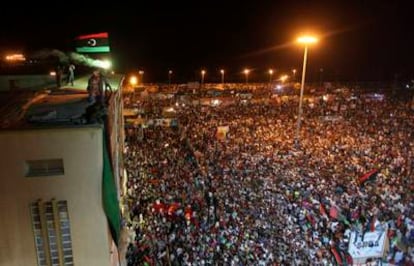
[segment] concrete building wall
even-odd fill
[[[102,152],[102,129],[98,127],[90,127],[88,128],[40,129],[0,132],[0,265],[17,266],[37,265],[35,246],[30,213],[29,204],[41,199],[48,201],[53,198],[67,201],[70,221],[74,265],[102,266],[110,265],[110,239],[107,222],[102,205],[102,171],[103,167]],[[63,159],[64,167],[64,176],[26,177],[25,162],[29,160],[41,160],[44,159]]]

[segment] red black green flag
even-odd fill
[[[353,265],[353,260],[351,255],[346,251],[342,251],[339,247],[335,246],[332,246],[330,250],[334,257],[337,264],[337,265],[342,266]]]
[[[118,246],[119,242],[121,229],[121,213],[117,194],[117,190],[113,173],[106,137],[106,132],[104,129],[103,134],[103,162],[102,185],[102,194],[103,208],[107,217],[109,223],[110,229],[114,241]]]
[[[108,32],[103,32],[105,33],[101,33],[85,35],[78,36],[76,39],[76,51],[80,53],[103,53],[110,52],[110,49],[108,37]]]
[[[378,173],[378,169],[374,169],[372,170],[360,177],[358,179],[359,184],[362,185],[368,181],[374,181]]]

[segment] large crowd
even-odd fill
[[[296,116],[298,105],[297,97],[270,99],[258,102],[237,100],[225,106],[206,106],[175,103],[176,99],[161,101],[138,99],[130,95],[125,98],[125,106],[143,109],[147,120],[162,115],[162,107],[174,104],[177,110],[178,125],[171,127],[153,126],[128,129],[125,162],[128,174],[127,206],[129,215],[125,220],[132,233],[127,255],[128,265],[326,265],[351,263],[348,248],[351,232],[362,234],[371,231],[386,232],[389,248],[381,262],[397,265],[414,265],[414,182],[413,178],[414,150],[414,113],[407,98],[388,95],[384,98],[367,100],[360,95],[350,97],[338,97],[332,102],[322,98],[306,99],[298,147],[295,143]],[[229,126],[227,134],[218,136],[216,129],[221,126]],[[367,178],[362,177],[367,173],[373,173]]]

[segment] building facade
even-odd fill
[[[120,231],[119,185],[123,168],[119,165],[122,161],[123,135],[121,101],[120,91],[115,91],[108,102],[103,123],[88,123],[83,120],[85,108],[91,106],[86,102],[87,97],[83,92],[48,94],[30,102],[30,107],[26,109],[24,117],[17,117],[23,123],[10,123],[11,127],[1,128],[0,133],[0,146],[3,150],[0,154],[0,265],[17,266],[36,265],[40,266],[83,265],[92,266],[119,265],[121,261],[118,254],[118,243]],[[119,77],[113,88],[119,88],[123,78]]]
[[[58,202],[66,202],[69,221],[72,259],[67,259],[64,264],[51,263],[51,265],[110,265],[112,241],[102,203],[103,136],[102,127],[92,127],[51,129],[40,129],[0,132],[0,144],[4,152],[0,154],[0,164],[2,171],[0,182],[0,211],[3,215],[0,219],[0,265],[35,265],[40,254],[36,254],[36,245],[35,224],[31,211],[31,206],[39,202],[50,202],[54,200]],[[50,254],[60,247],[52,248],[51,237],[43,236],[43,243],[48,243]]]

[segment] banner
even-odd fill
[[[366,232],[362,238],[362,234],[357,234],[356,232],[352,232],[349,242],[348,252],[352,256],[354,263],[365,263],[367,259],[372,258],[381,258],[385,257],[389,249],[386,231],[376,231],[372,232]]]

